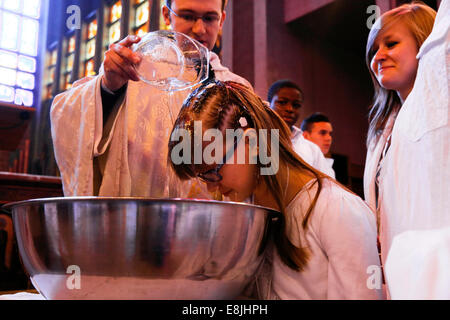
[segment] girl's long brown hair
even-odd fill
[[[259,132],[259,129],[266,129],[270,137],[271,129],[278,129],[279,135],[279,160],[280,165],[295,167],[308,173],[315,178],[318,185],[318,189],[310,206],[304,216],[302,227],[306,229],[312,211],[316,203],[322,187],[322,179],[327,176],[311,167],[292,149],[291,138],[291,133],[284,121],[248,88],[238,83],[216,81],[201,87],[192,93],[184,103],[172,130],[172,134],[179,128],[187,129],[192,127],[194,121],[202,121],[202,128],[207,129],[214,128],[224,133],[226,129],[235,129],[243,127],[240,121],[244,116],[249,126]],[[309,257],[309,253],[306,247],[301,245],[297,247],[290,241],[286,234],[286,209],[284,204],[285,192],[280,183],[281,179],[279,170],[277,174],[262,176],[270,191],[276,200],[281,212],[281,216],[274,229],[274,241],[282,261],[291,268],[298,271],[303,270],[307,263]],[[182,163],[177,165],[171,161],[172,150],[179,141],[169,141],[169,162],[180,179],[189,179],[195,177],[200,168],[191,161],[191,164]],[[271,154],[269,141],[259,141],[259,145],[266,142],[268,154]],[[193,146],[193,134],[190,134],[191,146]],[[259,162],[257,167],[263,166]]]
[[[366,49],[366,64],[369,70],[372,80],[374,88],[374,100],[369,113],[369,129],[367,139],[367,146],[369,147],[372,141],[377,142],[386,125],[391,114],[398,112],[401,106],[401,101],[396,91],[386,89],[381,87],[371,68],[371,61],[376,52],[373,47],[376,40],[379,34],[399,23],[403,23],[410,31],[416,42],[417,51],[432,31],[436,13],[433,9],[419,1],[408,4],[405,4],[386,12],[376,21],[369,34]]]

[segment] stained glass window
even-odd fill
[[[14,103],[18,105],[22,105],[22,104],[29,107],[33,105],[33,93],[30,91],[20,89],[16,89],[15,94],[15,98]]]
[[[76,43],[76,39],[75,35],[70,35],[65,37],[64,44],[65,42],[64,49],[64,58],[61,76],[62,84],[62,88],[65,90],[71,88],[70,83],[74,62]]]
[[[50,57],[50,65],[54,65],[52,66],[56,65],[57,61],[57,51],[56,49],[52,51]]]
[[[46,73],[46,77],[45,84],[50,84],[54,82],[55,78],[55,72],[57,60],[57,49],[55,48],[47,53]]]
[[[91,76],[96,75],[95,69],[95,65],[94,61],[96,50],[96,39],[98,26],[96,18],[89,22],[86,30],[85,39],[83,63],[84,69],[82,72],[82,76]]]
[[[108,40],[109,44],[115,43],[116,41],[120,40],[120,21],[117,21],[109,27],[109,33]]]
[[[6,11],[2,11],[2,16],[1,41],[0,46],[5,49],[17,51],[20,28],[20,16]]]
[[[66,70],[67,72],[71,72],[73,70],[74,56],[72,53],[71,55],[67,56],[66,65]]]
[[[149,24],[150,8],[149,1],[147,0],[135,0],[134,9],[134,22],[133,33],[141,37],[147,33],[149,32]]]
[[[30,17],[38,19],[40,15],[40,1],[38,0],[24,0],[23,3],[24,3],[23,8],[23,14]]]
[[[36,58],[38,51],[39,29],[39,21],[41,6],[41,0],[0,0],[0,101],[3,101],[32,107],[34,99],[34,91],[36,84],[35,73],[37,69],[37,62]]]
[[[53,85],[55,81],[55,73],[57,61],[57,50],[55,47],[55,49],[48,51],[47,54],[44,85],[44,89],[43,98],[44,100],[51,99],[53,96]]]
[[[143,25],[143,26],[136,30],[135,33],[137,36],[142,37],[147,33],[148,33],[148,25]]]
[[[95,56],[95,52],[96,38],[89,40],[86,45],[86,59],[88,60],[94,57]]]
[[[25,71],[27,72],[34,73],[36,70],[36,59],[34,58],[29,57],[21,55],[20,54],[18,61],[18,66],[19,70]]]
[[[91,39],[95,37],[96,37],[97,33],[98,26],[97,24],[97,20],[94,20],[89,23],[88,27],[87,31],[88,29],[87,39]]]
[[[16,12],[20,12],[21,6],[21,1],[13,0],[3,0],[3,8],[7,10],[15,11]]]
[[[25,89],[33,90],[34,88],[35,83],[35,79],[34,75],[28,73],[22,72],[17,72],[17,80],[16,82],[17,86],[18,86]]]
[[[65,74],[64,79],[64,90],[67,90],[71,88],[72,86],[72,84],[70,80],[71,80],[71,75],[72,74],[69,73]]]
[[[136,13],[136,18],[135,16],[136,21],[136,25],[139,26],[147,22],[148,22],[149,16],[149,4],[147,0],[146,2],[144,2],[137,8]]]
[[[16,81],[16,76],[17,72],[15,69],[11,69],[2,67],[0,67],[0,83],[2,84],[14,86]]]
[[[68,48],[68,53],[72,53],[75,52],[76,43],[75,36],[73,36],[69,39]]]
[[[110,21],[108,22],[112,23],[119,20],[121,18],[122,12],[122,5],[121,1],[118,1],[111,7],[110,12]]]
[[[121,31],[120,33],[121,27],[122,5],[122,1],[118,0],[120,1],[115,2],[109,9],[109,17],[107,25],[107,33],[106,50],[108,50],[110,44],[117,42],[121,37]]]
[[[0,100],[2,101],[9,102],[13,102],[14,100],[14,88],[9,86],[1,85],[0,86]]]
[[[85,76],[91,76],[96,75],[96,73],[94,67],[94,61],[92,60],[90,60],[85,63]]]
[[[26,54],[34,56],[38,55],[37,54],[38,37],[39,29],[39,24],[37,20],[26,18],[22,18],[22,27],[23,31],[21,39],[20,52]]]
[[[12,68],[17,68],[17,64],[18,56],[16,53],[8,52],[9,51],[0,50],[0,66],[2,66]]]

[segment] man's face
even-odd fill
[[[324,155],[328,154],[332,143],[332,135],[333,129],[331,123],[327,122],[316,122],[318,123],[313,123],[311,131],[312,132],[306,131],[303,132],[304,137],[319,146],[321,150]]]
[[[275,94],[270,102],[270,106],[286,123],[290,129],[296,123],[300,115],[300,111],[303,101],[300,91],[294,88],[284,87],[286,88],[282,88]]]
[[[173,12],[164,6],[162,11],[166,24],[172,26],[172,30],[185,34],[195,39],[211,50],[214,48],[219,32],[222,28],[226,16],[226,12],[221,10],[222,8],[222,0],[172,0],[171,8]]]

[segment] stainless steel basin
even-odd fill
[[[48,299],[235,299],[252,278],[260,263],[271,223],[278,213],[272,210],[257,206],[228,202],[169,199],[71,197],[28,200],[9,204],[4,207],[12,212],[16,236],[22,262],[37,290]]]

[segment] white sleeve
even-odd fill
[[[315,167],[322,172],[335,179],[335,175],[334,171],[327,160],[318,146],[317,147],[316,151],[315,149],[314,155]]]
[[[333,195],[323,195],[322,201],[317,203],[317,210],[323,211],[319,227],[319,239],[329,261],[328,274],[328,299],[383,299],[381,271],[377,247],[377,236],[375,216],[366,204],[358,197],[335,186],[333,190]]]
[[[428,300],[433,299],[446,300],[450,299],[450,227],[437,229],[406,231],[394,237],[386,262],[385,269],[386,279],[389,284],[389,291],[392,299],[414,299]]]
[[[97,121],[102,118],[102,109],[99,77],[84,78],[76,82],[71,89],[56,96],[53,101],[50,112],[51,126],[51,131],[55,156],[61,174],[65,196],[78,196],[91,195],[93,191],[92,178],[93,174],[92,163],[94,152],[94,145],[96,141],[101,139],[102,132],[99,128],[102,124]]]
[[[303,160],[316,169],[322,172],[335,179],[334,171],[329,165],[327,161],[322,152],[318,146],[312,142],[306,139],[301,135],[293,142],[293,149]]]

